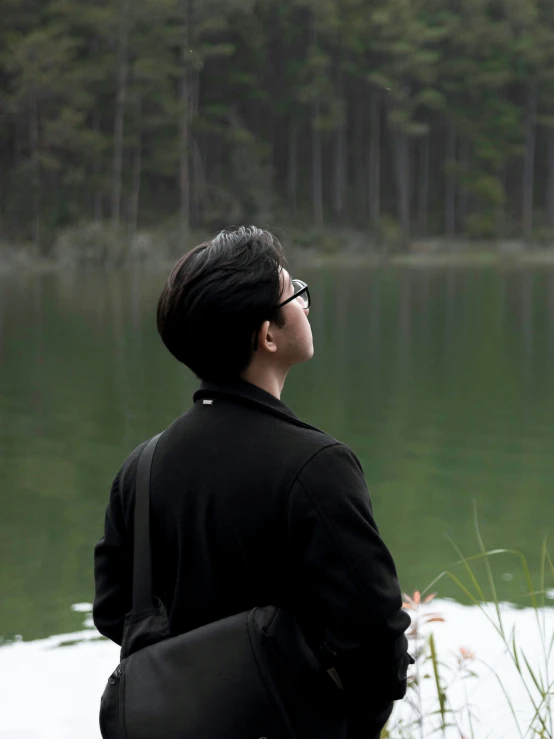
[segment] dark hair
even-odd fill
[[[258,329],[265,320],[271,320],[279,326],[284,326],[284,318],[277,307],[282,291],[281,269],[287,265],[280,242],[270,232],[253,227],[242,227],[235,230],[225,230],[212,240],[198,245],[182,257],[173,268],[159,298],[157,310],[157,327],[164,344],[176,358],[187,366],[201,379],[214,382],[238,377],[250,362],[253,351],[253,342]]]

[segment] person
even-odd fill
[[[350,739],[378,737],[396,701],[405,695],[409,657],[405,632],[411,620],[404,610],[394,560],[379,534],[360,462],[348,446],[300,419],[279,399],[290,368],[312,358],[314,351],[309,315],[311,298],[307,283],[291,278],[280,241],[266,230],[244,227],[226,231],[192,249],[177,262],[165,284],[157,307],[157,326],[163,342],[176,359],[192,370],[201,381],[191,408],[173,421],[160,439],[153,462],[151,478],[151,530],[153,587],[167,609],[172,636],[258,606],[272,604],[292,611],[310,647],[342,690]],[[94,551],[95,587],[93,618],[99,632],[121,645],[125,615],[131,608],[134,485],[138,458],[146,441],[130,454],[113,480],[105,521],[105,531]]]

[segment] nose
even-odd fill
[[[302,310],[304,310],[306,317],[308,317],[310,308],[305,308]]]

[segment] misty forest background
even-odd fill
[[[243,221],[294,227],[307,237],[337,228],[357,229],[374,242],[404,249],[424,238],[520,239],[548,244],[554,240],[554,3],[550,0],[94,0],[2,0],[0,18],[0,243],[33,243],[36,255],[51,255],[62,233],[124,233],[131,248],[141,230],[165,228],[182,242],[194,228],[214,230]]]

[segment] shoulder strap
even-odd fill
[[[134,529],[133,578],[132,601],[132,607],[135,612],[153,607],[153,592],[150,535],[150,485],[152,462],[157,444],[163,432],[161,432],[147,443],[140,455],[136,477]]]

